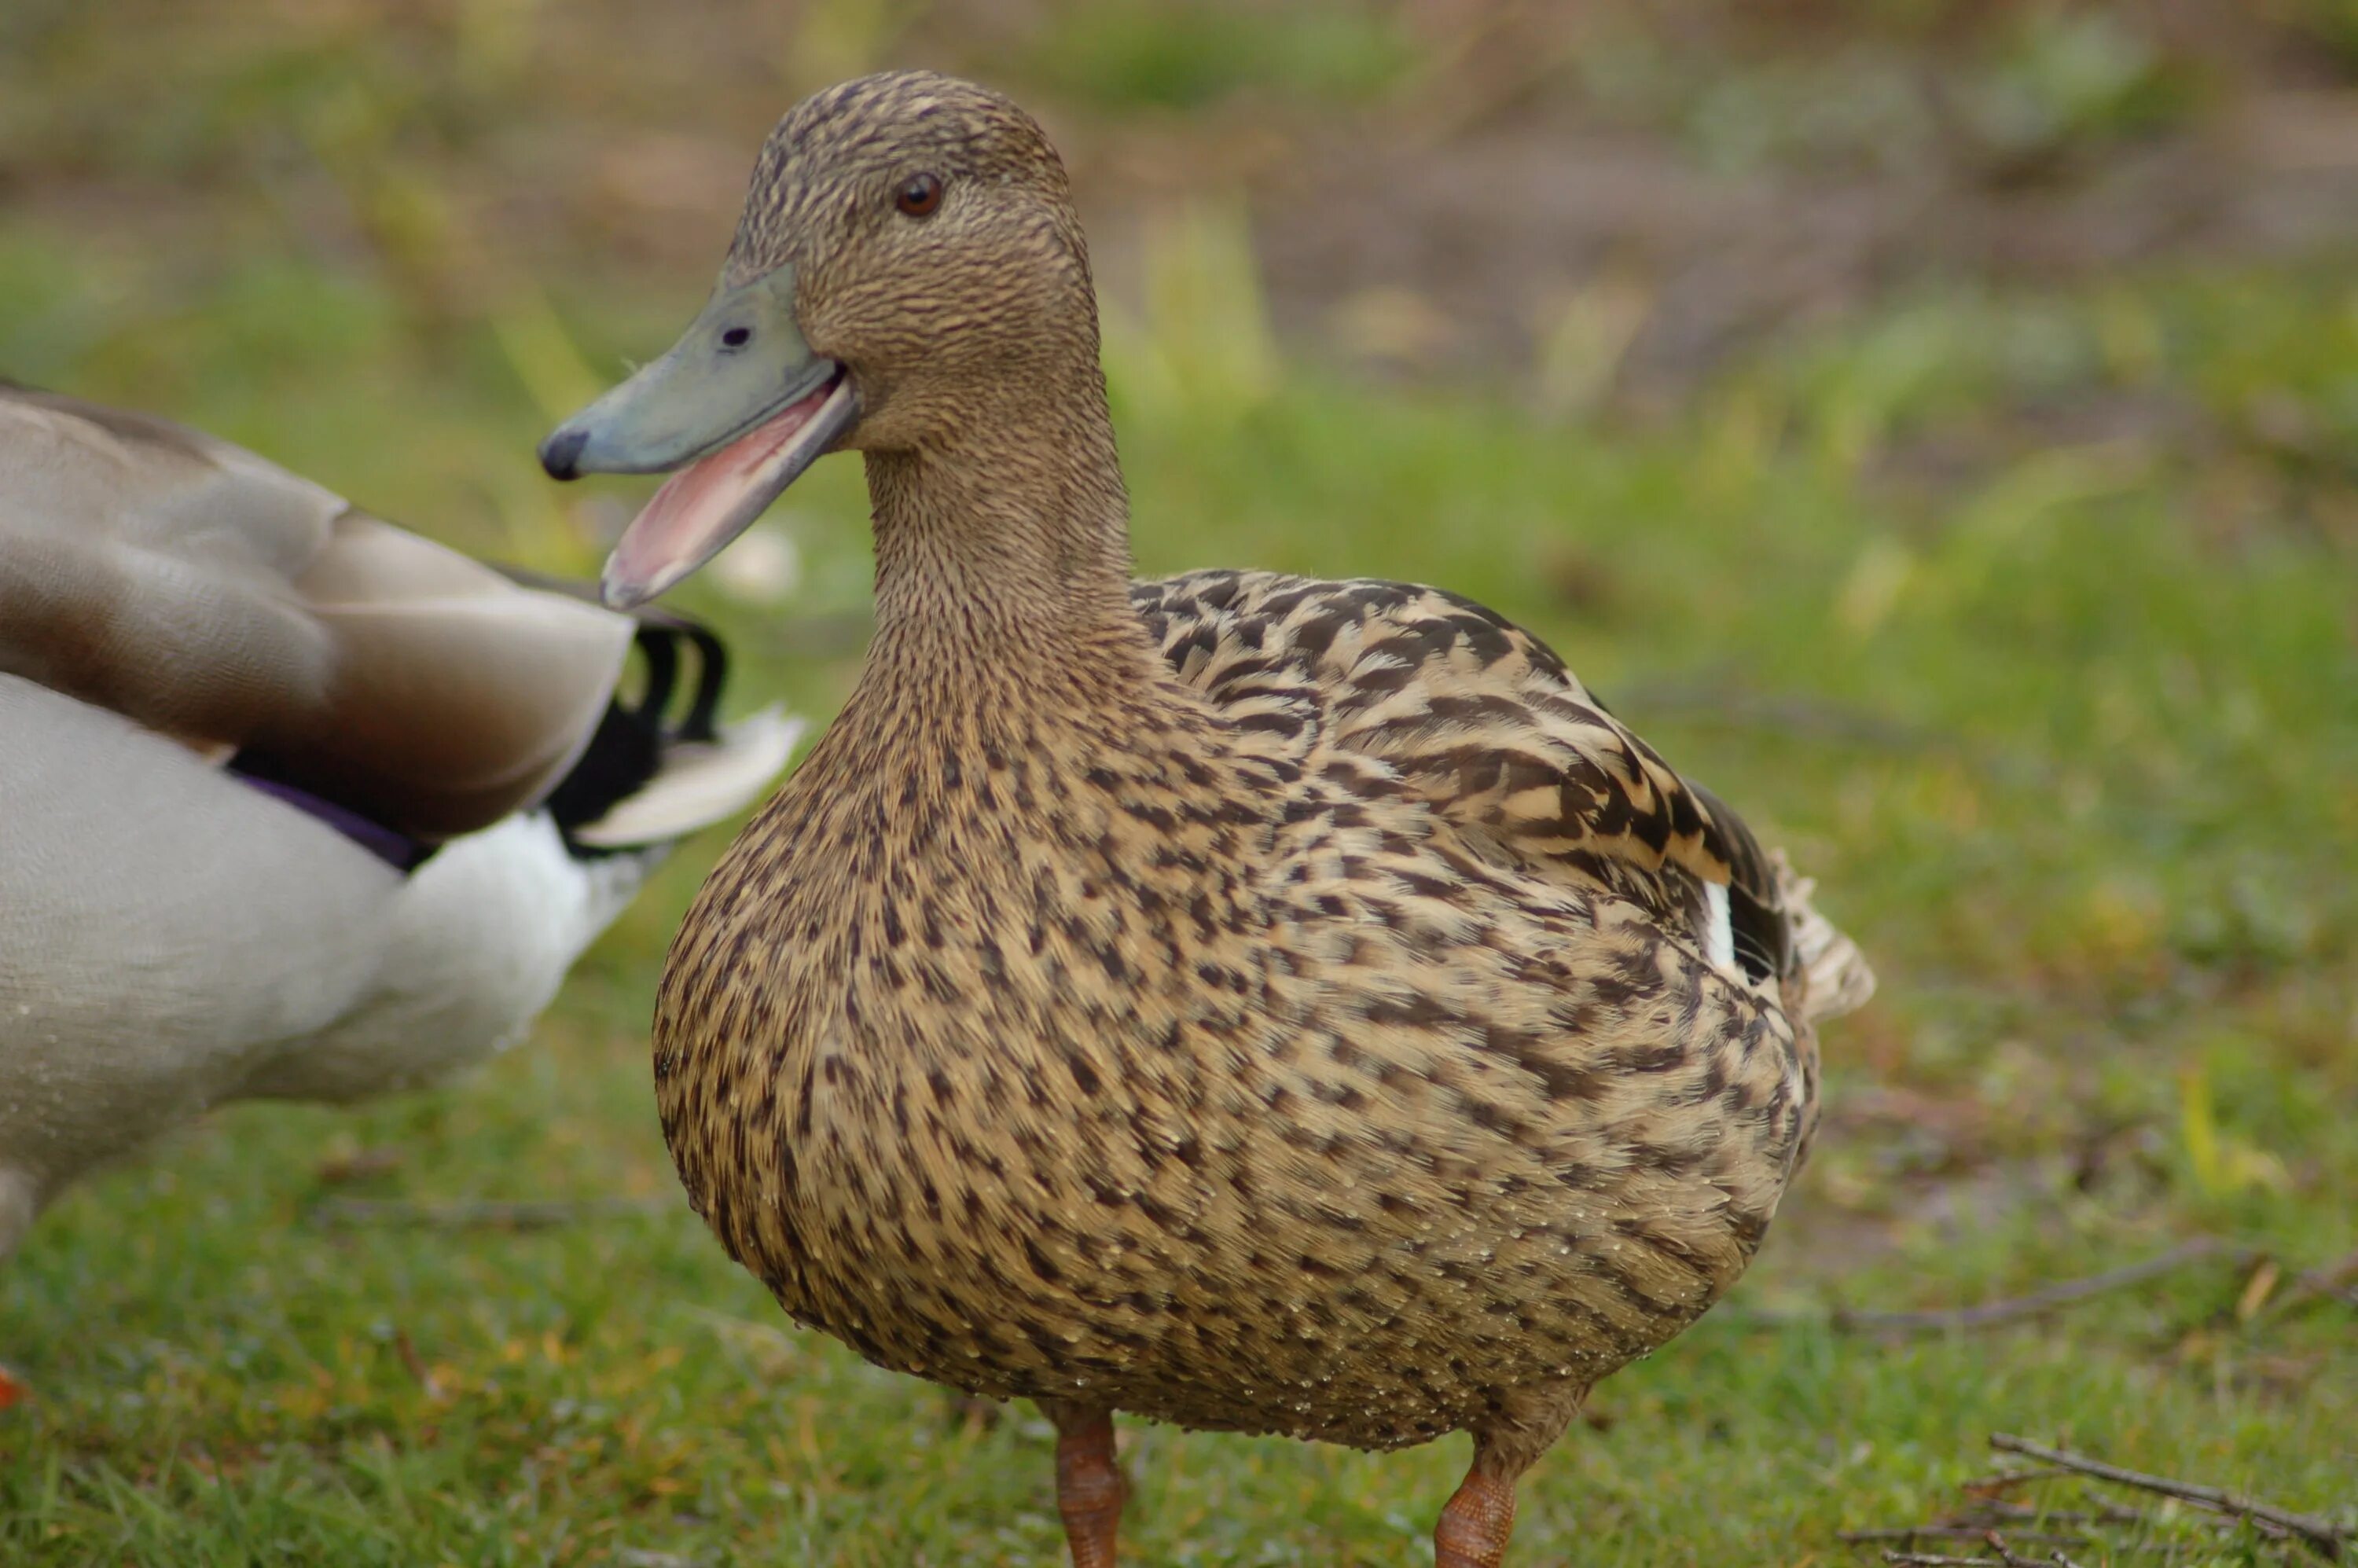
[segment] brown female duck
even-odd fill
[[[679,346],[548,438],[541,456],[553,475],[679,468],[609,563],[611,599],[653,595],[707,560],[821,452],[860,450],[873,502],[879,628],[864,672],[834,727],[707,881],[670,954],[654,1022],[654,1070],[665,1131],[695,1206],[791,1314],[884,1365],[976,1392],[1038,1399],[1059,1430],[1057,1494],[1076,1564],[1110,1564],[1123,1487],[1111,1457],[1110,1412],[1384,1449],[1469,1430],[1476,1456],[1435,1531],[1441,1564],[1497,1564],[1507,1546],[1516,1477],[1557,1438],[1594,1382],[1693,1323],[1743,1271],[1800,1160],[1814,1115],[1814,1019],[1863,1000],[1867,970],[1739,821],[1612,719],[1545,646],[1487,610],[1431,588],[1215,570],[1133,584],[1086,248],[1059,160],[1035,123],[1001,96],[938,75],[893,73],[838,86],[793,109],[765,145],[719,287]]]

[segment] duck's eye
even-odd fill
[[[911,217],[925,217],[936,211],[941,201],[942,185],[938,178],[928,173],[910,178],[896,191],[895,203],[899,211]]]
[[[729,329],[722,333],[720,341],[725,347],[733,349],[742,347],[752,339],[752,330],[748,328],[740,326]]]

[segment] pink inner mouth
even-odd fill
[[[668,503],[673,509],[701,511],[734,499],[747,490],[761,471],[816,415],[840,380],[839,374],[728,444],[676,473],[660,488],[641,517],[642,523]]]
[[[784,408],[740,437],[666,480],[625,532],[610,558],[606,575],[609,585],[628,586],[649,598],[689,573],[747,525],[772,497],[783,469],[791,461],[798,437],[845,384],[840,373],[806,395]]]

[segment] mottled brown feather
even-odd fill
[[[1790,1180],[1815,1109],[1815,1061],[1790,881],[1739,820],[1613,719],[1541,642],[1479,606],[1425,587],[1212,570],[1133,586],[1083,240],[1045,137],[1003,98],[934,76],[852,82],[795,109],[763,151],[730,272],[795,264],[805,334],[855,377],[875,517],[880,629],[862,676],[831,730],[715,869],[674,946],[658,1000],[654,1061],[664,1128],[696,1208],[789,1311],[882,1364],[973,1391],[1383,1449],[1471,1427],[1507,1478],[1555,1437],[1591,1383],[1681,1331],[1741,1274]],[[1705,882],[1731,884],[1749,912],[1748,965],[1715,966],[1702,933]],[[915,171],[944,178],[940,216],[896,226],[888,194]]]

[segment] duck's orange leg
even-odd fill
[[[1128,1488],[1116,1457],[1111,1411],[1055,1401],[1042,1401],[1043,1410],[1058,1430],[1055,1465],[1058,1509],[1065,1526],[1074,1568],[1115,1568],[1118,1528]]]
[[[1435,1529],[1435,1568],[1502,1568],[1516,1516],[1516,1488],[1520,1476],[1560,1436],[1585,1397],[1587,1388],[1558,1385],[1510,1395],[1493,1420],[1473,1429],[1474,1454],[1466,1477],[1441,1511]]]
[[[1512,1532],[1516,1505],[1514,1478],[1488,1475],[1479,1454],[1465,1479],[1442,1509],[1435,1530],[1435,1568],[1500,1568]]]

